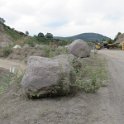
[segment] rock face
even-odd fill
[[[69,56],[65,55],[61,55],[56,57],[51,59],[52,58],[47,58],[35,56],[31,56],[28,60],[28,66],[25,74],[22,80],[21,84],[24,90],[24,93],[31,97],[41,97],[45,95],[61,95],[68,94],[71,90],[71,84],[75,82],[75,76],[73,72],[73,68],[70,64],[69,59],[70,58],[70,60],[74,58],[73,57],[69,57],[70,55]]]
[[[115,43],[120,43],[124,42],[124,33],[119,35],[118,36]]]
[[[80,40],[77,40],[73,41],[69,46],[68,44],[67,48],[71,54],[72,54],[77,57],[83,58],[91,56],[90,55],[90,48],[86,42],[82,40],[78,39]]]

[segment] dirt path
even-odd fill
[[[5,59],[0,59],[0,67],[4,68],[9,70],[10,68],[14,67],[18,69],[23,69],[27,66],[23,63],[18,61],[14,61]]]
[[[124,124],[124,51],[118,51],[106,50],[102,50],[98,52],[101,54],[105,54],[103,55],[107,56],[108,64],[108,68],[110,72],[111,80],[109,85],[105,88],[101,88],[101,89],[98,95],[94,97],[88,98],[91,100],[89,106],[90,107],[91,105],[91,112],[94,113],[90,115],[91,117],[91,119],[88,119],[88,120],[87,124]]]

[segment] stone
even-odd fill
[[[20,49],[22,47],[20,45],[16,45],[12,48],[16,49]]]
[[[21,84],[23,89],[24,89],[24,93],[30,97],[40,97],[45,96],[56,95],[58,96],[67,94],[71,92],[71,86],[75,81],[75,77],[74,70],[70,63],[74,57],[71,55],[60,55],[53,58],[48,58],[36,56],[33,56],[29,57],[28,62],[28,64],[26,72],[22,80]]]
[[[74,41],[69,45],[67,46],[66,47],[70,53],[77,57],[81,58],[85,58],[90,56],[90,52],[91,52],[89,45],[84,41],[79,39]]]

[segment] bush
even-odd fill
[[[117,48],[122,49],[122,45],[121,44],[117,44]]]
[[[66,48],[62,47],[57,47],[54,45],[47,45],[46,47],[45,45],[43,49],[45,53],[45,57],[49,57],[49,58],[62,54],[67,54],[68,52]]]
[[[9,85],[11,79],[11,75],[9,74],[7,74],[1,77],[0,78],[0,84],[1,82],[0,89],[0,94],[2,94]]]
[[[10,47],[7,47],[3,48],[3,57],[5,57],[9,56],[12,52],[12,48]]]
[[[15,84],[16,84],[16,86],[20,87],[20,83],[24,74],[23,72],[18,73],[18,72],[14,74],[12,73],[8,73],[1,76],[0,77],[0,85],[1,83],[0,88],[0,94],[4,93],[4,92],[10,85]]]
[[[105,85],[106,84],[102,84],[107,80],[107,75],[105,67],[105,60],[99,57],[96,57],[99,55],[94,55],[96,56],[92,56],[92,58],[88,58],[83,60],[78,61],[81,62],[82,65],[80,67],[80,62],[78,65],[76,61],[72,63],[74,68],[75,68],[76,77],[76,81],[74,85],[80,90],[81,90],[88,93],[93,93],[97,91],[101,86]]]
[[[27,43],[29,46],[34,47],[37,42],[38,41],[34,38],[30,38],[30,37],[24,42]]]

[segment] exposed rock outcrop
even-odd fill
[[[121,34],[121,32],[117,37],[116,41],[114,42],[119,43],[120,43],[124,42],[124,33]]]

